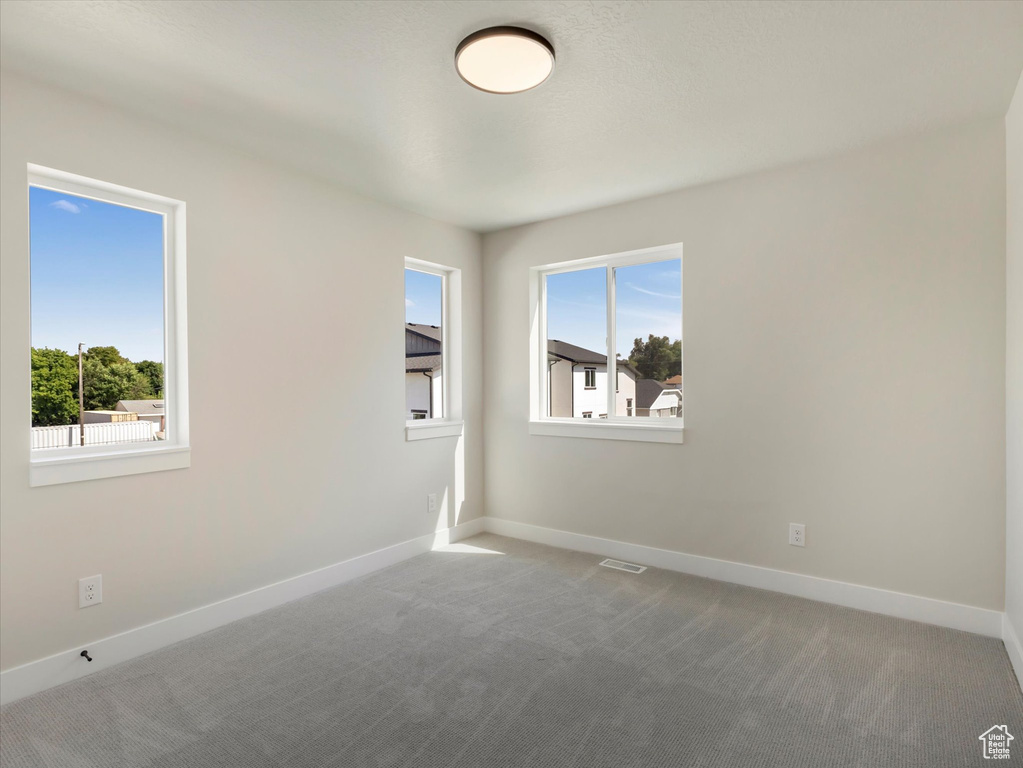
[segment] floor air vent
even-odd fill
[[[612,559],[605,559],[599,564],[603,566],[632,573],[641,573],[646,570],[647,567]]]

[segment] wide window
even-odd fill
[[[406,432],[408,439],[454,436],[461,433],[461,423],[457,416],[460,406],[460,392],[456,382],[460,369],[460,307],[458,301],[460,289],[460,274],[458,270],[407,258],[405,272],[405,410]]]
[[[184,203],[34,166],[29,168],[29,209],[32,329],[31,378],[30,483],[40,485],[188,466],[187,384],[184,295]]]
[[[533,378],[531,432],[538,434],[681,442],[683,407],[682,360],[682,270],[681,245],[677,245],[535,268],[533,272]],[[592,416],[599,412],[599,424]]]

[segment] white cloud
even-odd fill
[[[50,204],[50,207],[70,213],[75,214],[79,214],[81,211],[81,207],[65,199],[60,199]]]
[[[640,287],[632,283],[625,283],[628,287],[638,292],[652,296],[657,297],[671,299],[681,299],[680,295],[669,294],[653,291]]]
[[[415,302],[410,299],[406,298],[405,300],[405,304],[406,308],[415,306]]]

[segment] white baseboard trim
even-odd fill
[[[445,545],[482,532],[484,528],[483,518],[473,520],[328,566],[102,639],[85,643],[73,649],[0,672],[0,704],[6,704],[32,694],[88,675],[179,641],[359,577]],[[90,663],[79,656],[83,648],[88,648],[95,661]]]
[[[830,603],[838,605],[999,638],[1003,637],[1003,612],[996,611],[854,584],[706,557],[552,529],[494,517],[485,517],[485,528],[488,532],[556,547],[611,557],[650,566]]]
[[[1023,644],[1010,619],[1008,614],[1003,614],[1002,631],[1002,638],[1004,643],[1014,671],[1021,688],[1023,690]]]

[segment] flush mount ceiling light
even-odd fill
[[[488,93],[503,94],[518,93],[538,86],[548,78],[553,70],[555,61],[554,49],[546,39],[532,31],[516,27],[502,26],[484,29],[469,35],[458,45],[455,55],[455,65],[460,77],[471,86]]]

